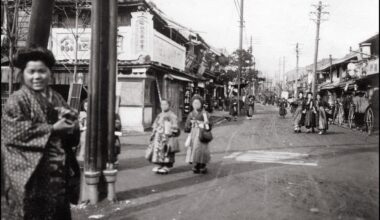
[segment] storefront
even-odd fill
[[[185,75],[181,75],[177,72],[152,65],[142,65],[144,66],[125,69],[120,71],[118,75],[118,82],[120,89],[120,103],[119,112],[122,123],[122,129],[126,131],[144,131],[150,128],[155,118],[160,112],[160,99],[166,99],[170,101],[172,111],[178,116],[179,122],[183,121],[185,109],[185,93],[186,87],[193,81]]]

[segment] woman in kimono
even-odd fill
[[[306,133],[310,133],[310,132],[314,133],[315,132],[316,122],[316,113],[317,113],[314,100],[313,99],[313,94],[310,92],[308,92],[307,95],[307,99],[305,104],[305,108],[306,112],[305,113],[305,126],[307,130]]]
[[[157,116],[153,124],[153,130],[152,135],[150,140],[151,156],[148,157],[148,160],[152,163],[157,165],[152,171],[159,174],[167,174],[170,172],[170,168],[172,168],[175,161],[175,153],[179,152],[179,146],[178,137],[180,133],[177,116],[170,110],[170,101],[163,99],[161,102],[161,108],[162,112]]]
[[[320,135],[325,134],[328,128],[328,120],[327,116],[326,111],[329,107],[328,103],[323,100],[322,99],[320,94],[317,94],[317,98],[315,102],[315,106],[317,110],[317,115],[316,119],[317,125],[319,132]]]
[[[298,97],[298,99],[293,102],[294,106],[297,106],[295,110],[293,118],[294,126],[294,132],[297,133],[301,133],[301,127],[304,123],[305,101],[303,97],[303,92],[299,92]]]
[[[4,160],[4,166],[7,183],[6,188],[7,204],[10,216],[6,219],[47,220],[71,220],[70,203],[77,204],[79,196],[79,167],[73,149],[79,142],[79,127],[77,111],[71,109],[60,95],[49,87],[49,81],[52,76],[51,69],[55,63],[54,55],[48,50],[41,48],[20,49],[15,61],[16,67],[21,69],[20,76],[22,87],[10,96],[3,110],[1,138],[2,142],[1,149]]]
[[[230,106],[230,114],[233,118],[236,121],[238,117],[238,101],[236,95],[235,97],[235,93],[233,97],[231,97]]]
[[[206,166],[210,159],[210,153],[208,143],[201,142],[199,137],[202,128],[208,131],[212,130],[211,129],[211,125],[209,121],[209,113],[202,108],[203,104],[203,99],[199,95],[195,95],[192,99],[193,110],[188,116],[185,125],[185,132],[190,133],[186,141],[185,145],[187,148],[186,162],[194,165],[193,170],[194,173],[200,173],[204,174],[208,172]]]
[[[285,118],[285,116],[287,113],[286,109],[287,107],[287,100],[285,98],[281,98],[283,99],[280,99],[279,104],[279,115],[283,118]]]
[[[250,95],[248,98],[247,103],[247,119],[251,120],[254,112],[254,96]]]

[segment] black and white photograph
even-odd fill
[[[379,0],[1,0],[1,220],[323,220],[379,220]]]

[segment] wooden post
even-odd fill
[[[54,0],[40,0],[36,1],[32,1],[32,9],[29,27],[29,30],[27,44],[28,47],[33,46],[37,46],[47,48],[52,20],[52,15],[54,3]]]
[[[109,201],[115,201],[116,199],[115,186],[117,171],[114,167],[114,164],[116,160],[115,155],[115,111],[116,95],[115,91],[116,87],[117,61],[117,26],[117,0],[109,0],[109,21],[108,32],[109,36],[108,43],[108,54],[109,52],[108,66],[109,70],[108,75],[108,89],[104,92],[108,92],[108,110],[107,118],[108,122],[107,139],[107,162],[106,169],[102,171],[107,183],[108,195],[107,197]]]

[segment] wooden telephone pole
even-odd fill
[[[240,115],[240,90],[241,84],[242,66],[242,61],[243,63],[242,56],[243,38],[244,20],[244,0],[241,0],[240,7],[240,34],[239,49],[240,53],[239,54],[239,62],[238,81],[238,115]]]
[[[36,1],[32,1],[32,5],[28,36],[27,43],[27,47],[36,46],[40,47],[47,48],[50,31],[52,20],[52,15],[54,3],[54,0],[40,0]]]
[[[313,74],[312,87],[312,91],[314,98],[316,97],[317,87],[317,81],[316,83],[317,77],[317,68],[318,56],[319,38],[320,28],[321,18],[322,14],[328,14],[328,12],[324,12],[323,10],[326,6],[327,5],[322,5],[322,1],[319,1],[318,5],[314,5],[315,8],[316,6],[316,12],[311,12],[311,14],[316,14],[316,19],[312,19],[316,22],[316,28],[315,47],[314,59]]]
[[[299,44],[297,41],[296,48],[296,75],[295,79],[296,83],[295,81],[296,86],[294,94],[295,99],[296,98],[298,94],[298,85],[299,69]]]
[[[85,154],[85,179],[88,186],[88,196],[91,204],[96,204],[99,199],[98,185],[100,184],[100,177],[102,173],[105,178],[108,189],[108,200],[115,200],[115,185],[117,170],[112,166],[115,161],[114,144],[115,101],[116,61],[117,7],[117,0],[104,1],[102,0],[93,0],[91,11],[91,59],[89,77],[89,102],[86,139]]]

